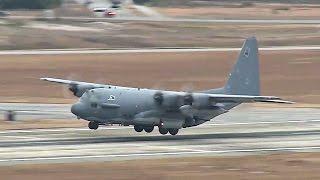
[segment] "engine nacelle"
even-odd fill
[[[179,96],[175,94],[171,94],[167,93],[158,92],[154,94],[154,100],[157,105],[168,108],[174,107],[178,107],[179,106],[178,102],[179,104]]]
[[[211,105],[210,100],[209,102],[209,97],[205,94],[193,94],[192,99],[192,107],[196,109],[205,109],[210,107]]]
[[[69,86],[69,90],[73,93],[73,95],[77,97],[80,97],[88,90],[96,88],[92,85],[84,85],[72,84]]]

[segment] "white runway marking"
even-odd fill
[[[13,133],[25,133],[42,132],[57,132],[74,131],[94,131],[88,128],[56,128],[54,129],[39,129],[21,130],[11,130],[1,131],[0,134]],[[130,129],[133,127],[100,127],[99,130],[113,130],[126,129]]]
[[[242,125],[250,125],[269,124],[277,124],[296,123],[313,123],[320,122],[320,119],[315,119],[313,120],[298,120],[278,121],[274,121],[252,122],[229,123],[215,123],[214,120],[209,123],[207,123],[203,124],[195,128],[204,128],[210,126],[223,126]],[[94,131],[87,128],[55,128],[53,129],[39,129],[19,130],[9,130],[1,131],[0,134],[17,133],[26,133],[45,132],[58,132],[77,131]],[[118,127],[99,127],[99,130],[116,130],[133,129],[133,127],[131,126],[120,126]]]
[[[157,22],[184,22],[205,23],[230,23],[235,24],[233,23],[244,24],[320,24],[320,20],[304,19],[298,20],[300,19],[283,19],[279,20],[275,19],[265,19],[267,20],[261,19],[201,19],[179,18],[161,17],[155,18],[154,16],[152,17],[145,17],[130,16],[126,17],[105,18],[95,17],[60,17],[58,18],[62,20],[81,21],[103,21],[107,22],[122,21],[136,21]],[[6,18],[13,19],[35,19],[38,17],[30,16],[9,16]],[[52,18],[46,18],[49,20]]]
[[[316,119],[312,120],[296,120],[280,121],[271,121],[255,122],[249,122],[233,123],[214,123],[214,122],[210,124],[205,124],[202,126],[222,126],[239,125],[251,125],[268,124],[282,124],[286,123],[284,124],[291,123],[305,123],[320,122],[320,120],[319,119]]]
[[[117,49],[113,50],[97,49],[88,49],[84,48],[86,49],[68,49],[60,50],[62,49],[52,50],[8,50],[0,51],[0,55],[52,55],[75,54],[113,54],[136,53],[164,53],[177,52],[181,53],[186,52],[215,52],[240,51],[240,48],[185,48],[169,49],[165,48],[161,49]],[[320,50],[320,46],[275,46],[273,47],[265,47],[259,48],[259,50],[266,51],[277,51],[300,50]]]
[[[258,152],[279,151],[293,151],[314,150],[319,150],[320,146],[314,146],[312,147],[281,147],[277,148],[245,149],[221,150],[210,150],[198,151],[176,152],[165,152],[147,153],[143,153],[121,154],[117,154],[97,155],[93,155],[73,156],[51,157],[41,157],[27,158],[5,159],[0,159],[0,162],[5,162],[26,161],[35,161],[54,160],[60,160],[75,159],[79,159],[100,158],[118,158],[139,157],[146,156],[144,157],[161,156],[173,156],[178,155],[199,154],[203,154],[214,153],[218,154],[229,153],[251,153]]]
[[[224,126],[243,125],[250,125],[269,124],[277,124],[296,123],[307,123],[320,122],[320,120],[316,119],[312,120],[304,120],[298,121],[298,120],[278,121],[269,121],[255,122],[251,122],[231,123],[216,123],[213,121],[210,123],[203,124],[195,128],[204,128],[210,126]],[[58,132],[77,131],[94,131],[88,128],[55,128],[53,129],[39,129],[19,130],[9,130],[1,131],[0,134],[15,133],[25,133],[44,132]],[[120,126],[118,127],[99,127],[99,130],[114,130],[129,129],[133,129],[133,126]]]

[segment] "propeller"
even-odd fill
[[[167,108],[178,109],[182,110],[182,108],[184,112],[188,111],[193,108],[192,113],[196,109],[206,108],[211,105],[210,104],[208,96],[206,94],[192,93],[184,93],[179,95],[174,93],[163,91],[159,91],[155,93],[153,97],[156,104]]]
[[[157,103],[155,104],[162,105],[164,100],[163,93],[160,91],[159,91],[155,93],[154,96],[154,101]]]
[[[174,94],[163,92],[165,91],[159,91],[155,93],[153,97],[156,104],[160,106],[175,107],[179,107],[185,105],[192,105],[193,101],[193,96],[191,93],[187,93],[187,94],[182,96]]]
[[[183,105],[192,105],[194,101],[193,93],[194,87],[193,83],[189,82],[187,83],[186,83],[181,87],[181,91],[186,92],[186,95],[183,96]]]
[[[187,82],[189,83],[185,83],[181,86],[180,90],[181,88],[181,91],[185,92],[190,93],[194,92],[194,84],[191,82]]]
[[[163,81],[157,81],[151,89],[153,89],[161,91],[166,89],[165,84],[164,85]]]
[[[70,91],[71,91],[74,96],[76,96],[75,93],[75,91],[76,93],[78,89],[77,84],[73,83],[75,84],[65,85],[67,86],[62,86],[62,93],[64,98],[68,99],[72,98]],[[67,77],[68,80],[80,79],[80,78],[77,74],[73,73],[71,75],[70,73]]]

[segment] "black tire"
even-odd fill
[[[163,135],[166,135],[168,133],[168,129],[160,127],[159,128],[159,133]]]
[[[94,121],[90,121],[88,124],[89,129],[97,130],[99,126],[99,123]]]
[[[145,132],[150,133],[154,130],[154,126],[145,126],[144,128]]]
[[[169,133],[172,135],[176,135],[178,133],[179,129],[169,129]]]
[[[142,132],[143,131],[143,127],[141,126],[135,125],[134,128],[135,131],[138,132]]]

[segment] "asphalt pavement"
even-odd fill
[[[282,152],[309,152],[320,151],[320,139],[318,138],[320,134],[320,109],[314,108],[300,108],[290,107],[286,108],[270,107],[258,107],[250,105],[243,105],[198,127],[181,129],[177,136],[165,135],[159,135],[157,128],[150,134],[144,132],[140,133],[135,133],[132,127],[118,126],[114,126],[102,127],[95,131],[87,129],[86,127],[80,128],[36,129],[9,130],[0,132],[0,165],[6,165],[26,163],[49,163],[72,162],[103,161],[111,161],[129,159],[158,158],[169,157],[179,157],[241,155]],[[63,113],[68,112],[68,106],[59,107],[53,106]],[[32,106],[32,109],[42,110],[45,106]],[[28,107],[21,105],[21,108],[28,109]]]

